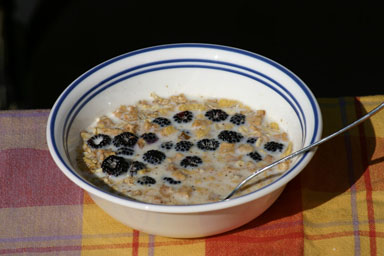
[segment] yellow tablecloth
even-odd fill
[[[227,233],[202,239],[173,239],[146,234],[122,225],[103,212],[90,198],[87,193],[80,189],[66,178],[55,165],[47,149],[45,134],[45,127],[50,110],[21,110],[17,111],[0,111],[0,254],[45,255],[241,255],[384,255],[384,110],[363,124],[320,146],[313,159],[300,175],[290,182],[281,196],[263,215],[242,227]],[[319,99],[324,121],[324,137],[350,123],[384,101],[384,95],[368,97]]]

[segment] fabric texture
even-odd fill
[[[45,137],[46,127],[49,110],[0,111],[0,255],[177,255],[384,255],[384,111],[380,112],[364,123],[320,146],[308,166],[294,179],[288,185],[280,197],[264,214],[247,224],[235,230],[211,237],[196,239],[174,239],[146,234],[122,225],[113,219],[97,206],[87,194],[64,176],[55,164],[48,151]],[[384,101],[384,94],[370,97],[319,99],[324,121],[323,135],[325,136],[352,122]]]

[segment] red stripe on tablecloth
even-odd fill
[[[371,255],[377,255],[376,237],[376,233],[375,222],[373,202],[372,195],[372,187],[370,173],[369,162],[367,158],[367,147],[366,136],[365,132],[364,125],[359,125],[358,128],[360,141],[362,166],[367,167],[365,171],[363,176],[366,189],[366,193],[367,213],[368,217],[369,229],[370,247]],[[355,106],[357,118],[363,116],[362,108],[361,104],[357,98],[355,98]]]
[[[235,237],[223,237],[223,239],[219,239],[216,241],[223,242],[227,242],[231,243],[233,242],[247,244],[270,242],[272,242],[282,240],[290,240],[300,238],[304,237],[302,236],[304,235],[300,232],[292,232],[288,233],[285,233],[276,235],[262,236],[264,235],[256,236],[248,236],[244,235],[244,236],[240,235]]]
[[[346,231],[344,232],[336,232],[323,234],[317,235],[305,235],[305,238],[309,240],[322,240],[335,238],[339,237],[354,236],[356,232],[352,231]],[[362,230],[358,231],[358,233],[359,236],[369,237],[371,236],[370,231],[361,231]],[[384,232],[376,232],[376,237],[384,238]]]
[[[138,255],[139,245],[139,231],[135,230],[133,230],[132,245],[132,256],[136,256]]]

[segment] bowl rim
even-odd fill
[[[315,152],[307,152],[302,156],[301,161],[287,171],[275,181],[251,193],[224,201],[190,205],[165,205],[146,203],[132,200],[103,191],[74,173],[71,169],[65,162],[60,154],[55,141],[55,122],[57,115],[62,103],[74,88],[82,81],[92,74],[109,65],[120,60],[136,55],[165,49],[184,48],[199,48],[223,50],[258,59],[269,64],[283,72],[291,78],[296,84],[300,86],[312,106],[315,118],[314,133],[311,143],[319,139],[322,132],[322,115],[317,101],[312,92],[304,82],[292,72],[282,65],[264,56],[245,50],[233,47],[215,44],[197,43],[178,43],[174,44],[166,44],[143,48],[120,55],[105,61],[82,74],[67,87],[58,98],[53,106],[48,118],[46,134],[48,147],[52,157],[60,169],[70,180],[83,189],[94,195],[117,204],[147,211],[174,213],[188,213],[214,211],[234,206],[252,201],[264,196],[284,186],[300,172],[310,160]],[[293,172],[296,168],[301,170]]]

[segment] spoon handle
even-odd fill
[[[366,120],[375,114],[379,111],[384,107],[384,102],[382,102],[382,103],[362,117],[345,127],[336,132],[309,145],[301,149],[294,152],[287,156],[280,159],[256,171],[249,176],[236,186],[232,192],[226,196],[223,200],[226,200],[232,197],[243,185],[256,176],[273,167],[285,161],[295,157],[298,155],[303,153],[327,141],[357,125]]]

